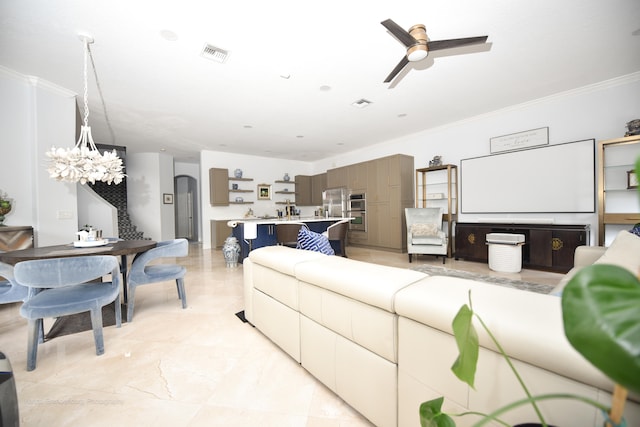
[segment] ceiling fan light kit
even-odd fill
[[[478,44],[486,42],[488,36],[473,37],[447,40],[429,41],[426,32],[426,27],[422,24],[418,24],[413,26],[407,31],[390,19],[381,22],[382,25],[401,42],[405,45],[407,49],[406,54],[383,82],[387,83],[394,79],[401,70],[410,62],[417,62],[427,57],[430,50],[439,50],[474,44]]]

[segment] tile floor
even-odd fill
[[[242,290],[242,267],[227,269],[220,250],[202,250],[198,244],[191,244],[189,257],[179,261],[187,266],[186,289],[189,307],[182,311],[174,283],[148,285],[137,289],[135,319],[119,328],[104,328],[105,354],[97,357],[91,331],[56,338],[39,346],[37,369],[31,372],[26,371],[27,321],[20,317],[17,304],[0,306],[0,350],[10,358],[17,383],[22,427],[41,426],[242,426],[356,427],[372,425],[316,380],[294,361],[251,326],[240,321],[234,314],[243,309]],[[348,247],[350,258],[405,268],[409,267],[408,255]],[[562,278],[559,274],[524,270],[507,276],[533,282],[555,284]],[[492,274],[487,265],[449,259],[447,267]],[[442,260],[422,255],[414,264],[429,263],[441,265]]]

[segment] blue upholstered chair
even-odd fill
[[[2,263],[0,261],[0,277],[3,277],[7,280],[0,280],[0,304],[22,302],[27,298],[29,289],[28,288],[17,283],[13,280],[14,276],[14,267],[8,264]]]
[[[28,320],[28,342],[27,371],[35,370],[36,364],[39,332],[42,328],[43,318],[57,317],[90,311],[97,356],[104,353],[102,322],[102,307],[115,301],[115,310],[116,326],[121,327],[120,285],[121,281],[119,261],[116,257],[108,255],[45,259],[20,262],[14,267],[14,281],[39,292],[24,301],[19,313]],[[110,274],[111,282],[94,281]]]
[[[127,321],[131,323],[133,316],[136,286],[154,283],[175,280],[179,297],[182,301],[182,305],[183,309],[187,307],[186,295],[184,285],[184,277],[186,273],[186,268],[180,265],[172,264],[166,264],[148,265],[152,261],[162,258],[183,257],[188,255],[188,240],[182,238],[159,242],[156,247],[139,254],[134,259],[127,279],[128,295]]]

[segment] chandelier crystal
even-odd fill
[[[54,146],[45,154],[49,159],[49,165],[47,169],[50,177],[58,181],[88,183],[95,184],[96,181],[119,184],[124,178],[122,159],[119,158],[115,149],[111,152],[106,151],[102,155],[94,143],[88,123],[89,110],[88,103],[88,67],[89,45],[93,40],[90,36],[80,35],[81,39],[84,43],[84,119],[81,127],[80,136],[74,148],[58,148]]]

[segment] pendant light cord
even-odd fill
[[[100,83],[97,73],[94,60],[90,47],[87,42],[86,47],[85,55],[89,54],[88,55],[91,62],[93,72],[98,92],[104,113],[105,119],[111,138],[111,144],[116,146],[115,142],[116,138],[109,118]],[[85,127],[87,123],[88,113],[88,106],[87,102],[88,96],[86,81],[87,81],[87,62],[85,56],[85,112],[86,110]]]

